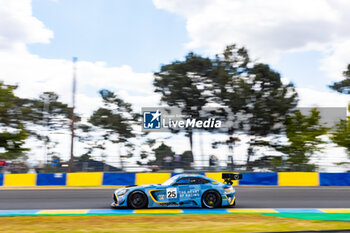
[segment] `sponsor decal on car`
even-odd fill
[[[168,188],[166,189],[167,197],[168,199],[172,199],[177,198],[177,189],[175,188]]]

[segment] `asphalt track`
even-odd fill
[[[237,199],[237,204],[236,208],[350,208],[350,187],[259,187],[236,187]],[[53,209],[109,209],[109,205],[112,201],[112,196],[114,189],[29,189],[0,190],[0,210]]]

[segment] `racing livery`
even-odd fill
[[[196,207],[215,208],[223,206],[234,206],[236,202],[235,190],[232,186],[232,180],[236,180],[241,179],[242,174],[223,173],[222,176],[226,183],[222,183],[203,175],[195,174],[182,174],[173,176],[162,184],[131,186],[127,186],[116,190],[113,196],[114,202],[110,205],[113,207],[125,207],[137,209],[144,208],[175,207]]]

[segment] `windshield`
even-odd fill
[[[172,177],[163,183],[161,184],[164,185],[170,185],[174,183],[174,181],[179,177],[174,176]]]

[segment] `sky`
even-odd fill
[[[348,97],[331,91],[327,86],[333,82],[342,79],[342,72],[350,61],[350,37],[347,11],[350,7],[349,2],[339,0],[331,1],[321,0],[316,3],[311,0],[290,2],[275,0],[262,1],[258,0],[237,1],[223,0],[216,1],[194,0],[73,0],[28,0],[10,1],[0,0],[0,52],[0,78],[6,82],[19,84],[18,94],[27,97],[35,97],[42,91],[56,91],[66,103],[70,103],[71,68],[71,58],[75,56],[79,58],[78,69],[78,112],[87,115],[100,104],[97,91],[102,88],[108,88],[116,92],[128,101],[134,104],[136,109],[143,106],[153,106],[159,104],[159,96],[154,94],[152,84],[152,73],[158,71],[161,65],[183,58],[190,51],[208,56],[213,56],[222,51],[225,45],[235,43],[248,49],[253,59],[270,64],[272,68],[281,73],[284,80],[293,82],[298,89],[300,97],[300,106],[347,106]]]
[[[72,57],[78,57],[77,70],[78,83],[77,96],[77,112],[83,115],[88,115],[102,103],[98,95],[98,89],[107,88],[116,92],[127,101],[133,103],[136,111],[145,106],[154,106],[159,104],[159,96],[153,92],[152,82],[153,78],[152,73],[158,71],[161,65],[183,58],[190,51],[207,56],[213,56],[222,51],[226,44],[235,43],[248,49],[252,58],[271,65],[273,69],[280,72],[285,82],[294,82],[300,97],[299,106],[346,107],[349,102],[349,97],[330,90],[327,86],[333,82],[343,79],[342,74],[350,60],[350,23],[350,2],[346,0],[296,0],[292,1],[274,0],[121,0],[20,0],[13,1],[0,0],[0,80],[10,84],[18,84],[19,88],[16,93],[22,97],[37,97],[41,91],[56,91],[63,101],[70,104],[71,98]]]

